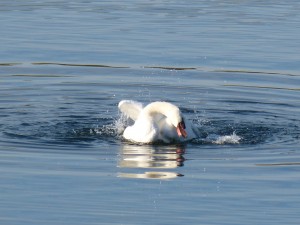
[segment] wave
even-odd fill
[[[183,144],[204,145],[255,145],[264,143],[287,142],[294,142],[296,137],[297,141],[299,137],[298,131],[293,129],[293,127],[283,127],[278,124],[267,124],[251,122],[248,121],[236,122],[228,120],[208,119],[201,119],[197,118],[191,120],[196,127],[198,136],[194,139]],[[41,126],[36,132],[32,131],[29,135],[27,131],[28,138],[34,136],[51,141],[82,143],[90,143],[94,141],[108,142],[116,144],[120,142],[127,143],[129,142],[122,137],[123,130],[129,125],[129,121],[122,115],[119,115],[115,118],[107,118],[97,119],[93,118],[90,122],[81,123],[72,120],[61,122],[51,126]],[[28,126],[23,129],[32,129]],[[163,143],[154,143],[158,145]],[[194,114],[188,116],[195,116]]]
[[[219,132],[216,129],[215,131],[211,129],[212,128],[207,129],[207,126],[202,126],[198,124],[194,125],[198,133],[198,137],[190,141],[190,143],[197,144],[215,144],[219,145],[232,144],[238,144],[242,143],[243,137],[239,135],[234,131],[228,131],[223,134]],[[125,142],[129,142],[122,138],[122,134],[125,128],[129,125],[129,120],[128,122],[127,118],[120,114],[119,118],[115,119],[111,124],[104,125],[100,127],[93,129],[90,130],[91,133],[95,133],[101,137],[108,137],[106,136],[114,137]]]
[[[221,68],[223,69],[218,68],[202,67],[197,66],[193,67],[185,67],[166,65],[161,66],[137,65],[118,65],[96,64],[76,63],[58,62],[32,62],[28,64],[36,66],[54,66],[77,67],[89,67],[119,69],[133,69],[137,68],[146,69],[157,69],[161,70],[180,71],[184,70],[191,71],[202,71],[206,72],[225,73],[229,73],[252,74],[258,74],[288,76],[300,76],[300,74],[288,71],[278,71],[260,70],[256,70],[241,68]],[[7,62],[3,63],[0,63],[0,66],[20,66],[28,63],[16,62]]]
[[[17,126],[3,128],[2,135],[11,141],[18,140],[23,142],[30,141],[49,143],[53,143],[68,144],[72,143],[81,144],[90,144],[96,141],[99,142],[118,144],[121,142],[125,143],[129,142],[123,139],[122,134],[125,128],[129,125],[129,121],[121,114],[116,116],[103,118],[91,117],[87,116],[79,120],[75,117],[68,116],[61,119],[50,121],[29,121],[26,123],[22,123]],[[198,115],[200,112],[187,112],[185,116],[196,126],[197,134],[197,138],[190,141],[184,144],[207,145],[255,145],[265,143],[273,144],[278,143],[291,144],[299,141],[300,134],[298,124],[282,123],[275,121],[235,121],[227,119],[211,119]]]

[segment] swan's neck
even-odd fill
[[[170,103],[166,102],[153,102],[146,106],[143,111],[143,115],[146,117],[151,118],[152,121],[156,116],[161,115],[162,115],[168,118],[172,123],[175,127],[176,127],[179,122],[181,122],[181,118],[180,111],[178,107]]]

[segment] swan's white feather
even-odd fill
[[[177,125],[183,118],[178,107],[170,103],[164,102],[154,102],[149,104],[145,107],[140,103],[135,101],[127,100],[122,100],[119,104],[119,110],[123,113],[128,117],[135,121],[133,125],[126,128],[123,134],[124,138],[133,142],[144,143],[150,143],[158,141],[162,141],[166,143],[169,143],[174,141],[179,142],[190,140],[197,137],[189,121],[185,120],[186,130],[188,135],[187,138],[179,137],[176,130]]]
[[[128,117],[135,121],[139,118],[138,117],[143,109],[143,107],[142,103],[130,100],[123,100],[119,102],[118,107],[120,111]]]

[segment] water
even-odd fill
[[[247,224],[299,224],[300,191],[299,172],[300,159],[299,142],[300,83],[299,64],[299,4],[296,0],[285,3],[278,1],[218,1],[182,3],[178,1],[149,1],[103,2],[79,0],[75,2],[59,1],[2,1],[0,5],[0,78],[0,193],[0,223],[10,225],[37,224]],[[169,101],[179,106],[186,117],[199,127],[199,138],[184,144],[158,145],[136,145],[124,141],[118,131],[122,123],[116,106],[121,99],[131,99],[145,103],[160,100]]]

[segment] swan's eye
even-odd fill
[[[183,117],[182,120],[180,123],[183,128],[186,129],[185,123]]]

